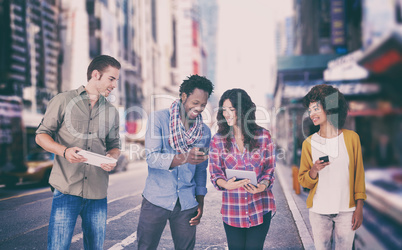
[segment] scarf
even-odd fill
[[[195,121],[191,128],[187,132],[180,118],[180,111],[181,101],[182,100],[178,99],[173,102],[169,110],[170,118],[170,122],[169,126],[170,130],[169,139],[169,143],[172,148],[180,153],[185,153],[191,150],[192,145],[199,141],[202,137],[202,133],[203,123],[201,113],[197,116]]]

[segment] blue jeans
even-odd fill
[[[310,223],[311,223],[314,241],[314,244],[317,250],[322,250],[326,249],[330,250],[335,248],[331,247],[334,245],[336,250],[343,250],[352,249],[355,233],[352,229],[352,217],[354,212],[341,212],[338,214],[320,214],[310,211],[309,214]]]
[[[98,200],[90,199],[85,199],[81,197],[64,194],[56,189],[54,191],[51,214],[49,223],[48,234],[48,250],[59,249],[64,249],[68,250],[70,246],[73,233],[78,215],[80,215],[82,219],[82,225],[84,245],[84,249],[103,249],[103,245],[105,236],[107,213],[107,198]]]
[[[270,225],[272,216],[271,217],[272,212],[264,214],[263,219],[263,223],[257,226],[252,227],[248,228],[240,228],[231,226],[223,222],[228,244],[228,248],[231,250],[241,250],[245,249],[250,250],[262,250],[263,248],[266,236],[269,230]]]

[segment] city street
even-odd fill
[[[315,249],[306,201],[310,191],[297,183],[296,170],[306,159],[316,160],[316,151],[328,155],[334,164],[318,174],[313,200],[316,211],[330,213],[352,209],[357,200],[364,199],[362,224],[355,233],[353,250],[375,250],[402,249],[402,54],[402,1],[362,0],[284,0],[280,1],[242,0],[152,0],[86,0],[82,1],[54,0],[0,1],[0,250],[19,249],[46,249],[48,229],[53,195],[48,183],[56,154],[69,160],[74,145],[95,153],[114,153],[119,133],[124,157],[120,157],[114,173],[109,177],[107,226],[104,249],[138,249],[137,230],[147,170],[145,143],[146,132],[161,128],[161,135],[175,135],[173,127],[184,125],[187,132],[199,131],[201,121],[210,128],[212,134],[229,125],[232,132],[241,127],[241,134],[229,133],[241,147],[242,137],[245,148],[252,146],[245,133],[252,131],[254,122],[269,131],[275,148],[276,165],[273,189],[277,207],[263,249]],[[221,193],[212,186],[208,175],[204,213],[197,230],[196,249],[228,249],[221,214]],[[77,180],[65,160],[59,164],[62,174],[54,173],[52,179],[64,175],[71,182],[88,181],[89,193],[105,192],[106,175],[102,172],[103,182],[84,171],[83,179]],[[81,217],[77,219],[70,249],[84,249]],[[168,223],[162,235],[158,249],[175,249]],[[243,89],[251,98],[230,99],[227,90]],[[170,107],[169,118],[153,113]],[[206,89],[208,99],[198,100],[196,93]],[[310,134],[321,142],[308,144]],[[190,127],[189,119],[196,119],[197,126]],[[325,229],[330,231],[340,224],[336,222]],[[172,145],[164,145],[161,149],[170,151]],[[228,111],[237,119],[222,115]],[[360,200],[359,209],[354,218],[360,218]],[[229,110],[222,103],[231,103]]]
[[[48,223],[52,199],[50,188],[46,187],[39,187],[33,184],[29,184],[11,189],[0,188],[0,249],[4,250],[13,249],[46,249]],[[127,171],[110,175],[108,198],[108,209],[107,232],[105,244],[105,249],[137,249],[136,232],[142,199],[141,195],[147,174],[146,161],[133,161],[129,166]],[[301,195],[296,195],[292,188],[290,168],[277,163],[275,184],[273,189],[277,205],[277,212],[272,220],[270,229],[264,245],[264,249],[314,249],[310,224],[308,218],[308,210],[304,204],[308,194],[302,190]],[[220,214],[221,194],[207,181],[208,193],[205,199],[204,215],[197,229],[197,239],[195,249],[227,249],[226,239]],[[364,213],[365,218],[364,225],[357,231],[355,245],[355,249],[393,249],[401,243],[399,239],[397,226],[382,221],[382,226],[377,229],[380,217],[374,214],[370,206],[366,203]],[[77,222],[72,241],[71,249],[83,249],[83,244],[80,217]],[[160,241],[159,249],[174,249],[168,224]]]
[[[51,192],[49,188],[40,188],[30,185],[23,187],[19,186],[14,189],[0,188],[0,218],[1,222],[0,231],[0,249],[6,250],[11,249],[46,249],[48,221],[51,205]],[[128,171],[111,175],[109,183],[107,232],[105,244],[105,249],[137,249],[136,232],[142,198],[141,193],[144,186],[147,173],[146,163],[142,161],[137,161],[130,164]],[[296,225],[291,213],[283,191],[277,178],[274,187],[274,193],[277,200],[277,213],[272,220],[271,227],[265,242],[264,249],[303,249],[302,242],[299,236]],[[205,200],[204,215],[197,229],[196,249],[225,249],[227,245],[220,213],[221,196],[219,191],[215,190],[208,180],[208,193]],[[80,218],[77,222],[70,249],[83,249],[81,223]],[[160,241],[159,249],[173,249],[173,245],[168,224]]]

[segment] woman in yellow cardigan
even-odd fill
[[[324,249],[332,249],[332,244],[337,249],[352,249],[355,232],[361,225],[363,220],[363,203],[366,198],[364,170],[359,136],[351,130],[342,129],[346,120],[348,105],[342,93],[337,89],[329,85],[324,84],[313,87],[303,99],[303,104],[308,110],[309,116],[315,126],[320,126],[319,131],[310,136],[303,142],[299,176],[299,181],[302,186],[311,189],[306,203],[309,210],[309,217],[312,228],[315,246],[317,250]]]

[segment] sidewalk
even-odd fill
[[[290,193],[294,192],[289,185],[292,181],[289,169],[285,166],[277,165],[275,172],[276,179],[273,187],[273,191],[276,202],[277,211],[271,222],[270,228],[264,244],[264,249],[314,249],[312,240],[308,228],[310,226],[305,224],[305,219],[302,215],[304,214],[308,215],[303,197],[294,196]],[[227,249],[227,245],[220,212],[221,206],[221,192],[215,189],[208,178],[207,186],[208,193],[205,199],[204,214],[202,218],[202,222],[197,229],[197,239],[195,249],[222,250]],[[161,249],[170,249],[171,243],[170,233],[166,233],[165,241],[160,245]],[[300,212],[298,208],[297,204],[304,209]]]
[[[304,249],[315,249],[313,242],[313,239],[311,227],[309,220],[309,211],[306,206],[306,201],[308,194],[301,187],[301,192],[298,196],[293,189],[292,168],[283,164],[277,163],[276,170],[276,175],[280,182],[296,224]],[[381,242],[381,238],[378,238],[379,233],[377,228],[382,228],[383,231],[386,231],[384,239],[389,242],[391,237],[395,239],[401,236],[396,233],[392,233],[395,227],[395,226],[386,225],[381,216],[373,214],[372,209],[369,204],[365,204],[363,212],[364,216],[363,224],[356,232],[354,245],[354,249],[377,250],[388,249],[385,244]],[[370,232],[368,227],[366,227],[372,225],[376,229]],[[397,249],[397,247],[391,247],[390,249]],[[368,199],[372,198],[368,193]],[[402,242],[399,240],[399,244],[400,246]],[[394,243],[398,241],[394,239]]]
[[[293,189],[293,183],[292,172],[291,167],[282,164],[277,162],[275,173],[281,185],[284,193],[298,230],[304,249],[315,249],[312,234],[311,227],[308,216],[309,212],[306,206],[306,201],[308,194],[302,190],[298,196]]]

